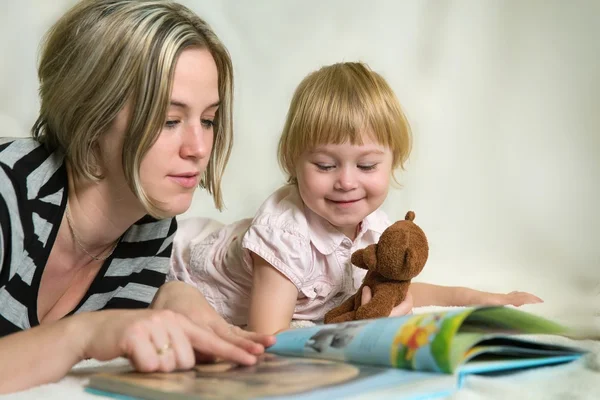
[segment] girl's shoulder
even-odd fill
[[[308,238],[309,236],[307,219],[303,202],[295,185],[285,185],[277,190],[265,200],[255,215],[252,222],[251,226],[268,226],[273,229],[280,230],[290,233],[303,238]]]

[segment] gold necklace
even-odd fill
[[[90,257],[94,260],[99,261],[103,261],[107,259],[112,255],[118,244],[120,238],[118,238],[112,246],[112,248],[108,255],[100,257],[99,255],[106,250],[101,251],[98,255],[95,256],[88,252],[81,242],[78,235],[73,227],[73,223],[71,219],[70,209],[68,203],[67,203],[65,215],[71,232],[73,237],[75,241],[82,250]]]

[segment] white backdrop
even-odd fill
[[[598,242],[600,191],[600,117],[598,112],[600,85],[600,1],[478,1],[384,1],[380,0],[290,1],[268,0],[241,1],[183,0],[210,23],[231,52],[236,71],[235,145],[224,183],[227,211],[218,213],[206,193],[198,193],[189,212],[183,216],[208,216],[227,222],[252,215],[264,199],[284,181],[276,161],[276,145],[294,87],[309,71],[337,61],[362,60],[388,79],[403,105],[414,130],[415,147],[405,172],[397,174],[404,188],[391,190],[384,209],[396,220],[411,208],[431,241],[430,261],[420,280],[449,284],[462,284],[490,290],[529,290],[556,304],[583,303],[585,294],[598,299],[600,291],[600,246]],[[36,71],[37,48],[44,31],[75,1],[71,0],[4,0],[0,17],[0,135],[26,136],[38,110]]]

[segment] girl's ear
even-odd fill
[[[353,264],[360,268],[370,270],[375,270],[377,265],[377,259],[376,254],[377,244],[371,244],[365,248],[358,250],[352,254],[351,260],[352,264]]]

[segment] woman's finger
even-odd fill
[[[126,351],[126,355],[133,367],[140,372],[151,372],[156,371],[159,367],[159,360],[153,343],[150,337],[150,332],[143,328],[134,327],[124,333],[125,337],[124,340]]]
[[[240,328],[238,332],[239,336],[256,343],[261,344],[263,348],[267,348],[275,344],[276,339],[273,335],[269,335],[248,331],[244,330]]]
[[[225,340],[211,330],[199,327],[187,319],[181,323],[184,333],[190,340],[192,346],[198,353],[224,359],[246,365],[254,365],[258,358],[244,349],[233,344]]]
[[[243,335],[243,330],[235,325],[224,324],[213,328],[213,330],[218,336],[234,345],[243,349],[250,353],[257,355],[264,353],[264,346],[261,344],[251,340],[247,338]]]
[[[173,371],[176,367],[176,358],[171,339],[166,327],[168,323],[163,313],[159,314],[155,314],[148,322],[151,340],[153,344],[159,362],[158,371],[167,372]]]
[[[169,336],[175,363],[175,369],[184,370],[192,368],[196,362],[196,358],[192,346],[181,325],[180,318],[177,318],[176,322],[165,325]]]

